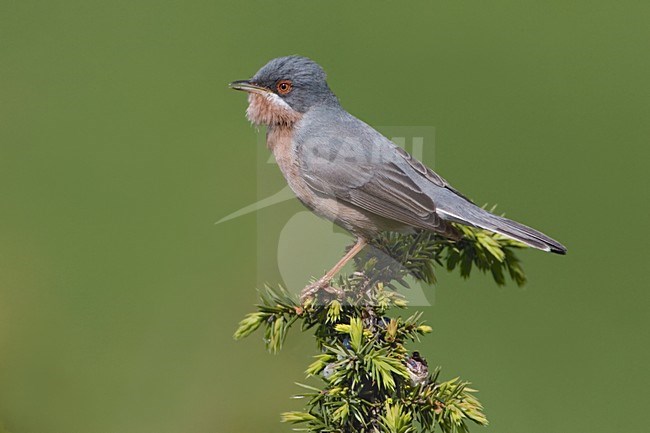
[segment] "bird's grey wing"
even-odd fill
[[[421,162],[413,157],[402,148],[395,146],[397,151],[402,157],[416,172],[436,186],[446,189],[464,200],[473,204],[471,200],[453,187],[443,178]]]
[[[299,156],[301,174],[309,187],[323,195],[348,202],[374,214],[418,228],[427,229],[453,236],[457,234],[449,222],[455,222],[499,233],[538,249],[563,254],[567,251],[563,245],[543,233],[519,223],[491,213],[477,206],[449,185],[445,180],[363,122],[341,110],[334,113],[326,113],[303,125],[294,138]]]
[[[405,157],[406,153],[390,141],[364,123],[352,117],[342,116],[333,127],[320,123],[303,128],[297,136],[301,175],[311,189],[323,195],[347,202],[360,208],[388,219],[400,222],[413,227],[448,232],[448,226],[436,213],[436,206],[425,185],[433,183],[443,187],[446,182],[422,165],[418,165],[408,161]]]

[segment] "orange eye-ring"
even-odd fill
[[[287,80],[283,80],[279,82],[278,82],[276,87],[279,94],[285,95],[289,93],[292,89],[292,85],[291,81]]]

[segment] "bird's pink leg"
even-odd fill
[[[302,291],[300,296],[301,302],[303,304],[320,290],[326,287],[332,279],[343,267],[348,262],[353,258],[367,245],[367,240],[358,237],[356,244],[344,255],[340,261],[321,278],[315,282],[305,287]]]

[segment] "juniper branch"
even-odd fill
[[[492,275],[497,284],[503,285],[508,275],[517,285],[525,284],[525,274],[514,252],[523,245],[496,234],[458,226],[464,235],[463,240],[456,242],[441,238],[429,232],[422,232],[409,235],[390,233],[377,238],[366,252],[355,259],[356,271],[349,275],[341,276],[333,284],[333,290],[321,293],[306,305],[301,305],[286,289],[266,287],[260,291],[260,301],[255,312],[248,314],[240,323],[235,335],[237,339],[246,337],[262,326],[267,349],[274,354],[280,350],[292,325],[299,322],[303,331],[313,330],[320,352],[306,370],[307,377],[318,377],[323,381],[321,387],[301,385],[304,391],[297,396],[306,400],[306,411],[283,413],[282,421],[299,425],[301,431],[351,433],[356,432],[414,433],[434,431],[436,425],[444,433],[468,432],[468,422],[486,426],[487,420],[470,384],[457,378],[445,381],[439,381],[440,368],[429,370],[427,361],[416,352],[408,353],[407,344],[433,331],[421,319],[421,312],[405,318],[388,316],[389,310],[407,308],[406,300],[397,291],[395,284],[406,285],[407,275],[430,284],[436,281],[436,269],[459,270],[462,277],[468,278],[473,268]]]

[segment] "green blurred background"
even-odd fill
[[[297,53],[312,57],[327,69],[331,86],[347,109],[373,125],[430,125],[436,128],[435,169],[478,202],[496,203],[512,217],[548,232],[569,246],[566,258],[526,250],[521,254],[531,282],[523,289],[497,286],[480,274],[468,281],[442,273],[433,306],[423,310],[435,333],[419,346],[432,364],[443,366],[443,377],[467,377],[479,390],[494,432],[647,432],[649,279],[647,275],[649,134],[649,5],[638,1],[414,1],[410,2],[268,1],[0,1],[0,426],[10,433],[138,433],[283,432],[290,428],[278,423],[278,412],[301,407],[289,398],[315,350],[309,337],[295,332],[281,355],[266,355],[258,335],[240,343],[230,338],[237,322],[256,302],[255,286],[280,281],[277,272],[258,272],[258,258],[275,254],[273,247],[259,252],[258,219],[275,218],[301,208],[294,200],[217,226],[213,222],[257,199],[258,136],[244,118],[245,97],[226,88],[229,81],[249,77],[271,57]],[[280,188],[283,180],[277,172],[268,181]],[[329,258],[313,265],[321,271],[331,264]]]

